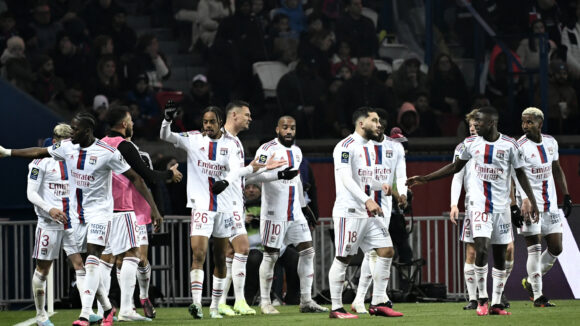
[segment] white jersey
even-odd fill
[[[49,154],[56,160],[65,161],[70,169],[70,191],[74,193],[75,199],[73,205],[78,223],[105,223],[111,220],[113,212],[112,179],[112,172],[123,173],[130,169],[120,152],[97,138],[89,147],[83,148],[69,140],[59,142],[48,148]]]
[[[71,193],[69,187],[69,177],[70,173],[66,161],[57,161],[51,158],[46,158],[42,159],[36,159],[29,164],[28,188],[33,187],[37,189],[37,193],[47,205],[47,207],[60,209],[67,215],[67,221],[64,225],[52,219],[47,211],[39,206],[33,205],[38,218],[38,226],[43,229],[48,230],[58,230],[69,229],[72,227],[71,214],[72,213],[71,206]]]
[[[391,186],[396,183],[399,194],[407,196],[407,188],[405,184],[407,178],[406,174],[405,155],[404,149],[401,143],[395,141],[389,137],[385,136],[382,142],[372,141],[373,150],[375,154],[375,179],[382,184],[386,183]],[[373,198],[381,207],[385,216],[390,215],[392,208],[392,196],[386,196],[381,189],[373,192]],[[395,183],[395,175],[397,179]]]
[[[516,142],[513,138],[500,134],[499,138],[494,142],[489,142],[480,136],[472,136],[467,138],[463,141],[464,146],[463,150],[460,154],[459,159],[464,160],[473,160],[473,164],[471,168],[471,174],[468,180],[469,200],[469,208],[477,211],[491,213],[503,213],[509,205],[511,184],[511,171],[512,167],[515,169],[522,167],[523,163],[519,156],[518,147]]]
[[[518,141],[519,146],[522,159],[525,163],[524,170],[525,171],[534,194],[538,208],[542,212],[548,212],[557,213],[558,211],[555,184],[552,172],[552,163],[559,160],[558,145],[557,141],[552,137],[548,135],[541,135],[541,142],[537,143],[533,142],[524,135]]]
[[[451,205],[457,205],[461,192],[462,185],[465,189],[465,208],[467,209],[469,201],[469,185],[468,181],[472,173],[473,169],[473,160],[469,160],[463,168],[458,172],[454,176],[452,181],[451,194]],[[454,162],[459,159],[460,156],[465,147],[463,142],[456,146],[454,153],[453,163]]]
[[[333,209],[333,217],[345,217],[368,218],[369,214],[366,209],[365,202],[370,198],[375,171],[375,155],[373,144],[355,132],[338,143],[335,147],[333,153],[333,157],[335,172],[335,176],[336,198]]]
[[[244,197],[243,193],[244,189],[244,177],[243,176],[231,179],[229,185],[222,194],[226,198],[232,199],[232,204],[234,208],[238,208],[243,212],[244,202]],[[245,165],[245,156],[244,149],[241,142],[238,137],[231,134],[224,129],[223,129],[226,139],[232,142],[235,149],[234,155],[230,155],[230,164],[233,166],[235,163],[239,168],[243,168]]]
[[[294,220],[305,219],[301,209],[301,204],[300,195],[303,190],[302,183],[299,175],[290,180],[277,180],[277,173],[289,167],[293,170],[299,170],[303,157],[302,153],[299,147],[295,145],[288,147],[281,144],[278,139],[274,139],[260,146],[256,154],[259,163],[265,164],[272,157],[277,160],[286,160],[288,163],[275,170],[262,173],[264,178],[273,177],[268,182],[264,182],[262,187],[261,214],[262,219],[281,221],[296,221]]]
[[[204,135],[198,131],[188,131],[190,132],[175,133],[171,132],[171,140],[176,147],[184,149],[187,153],[188,161],[187,174],[187,197],[188,195],[187,207],[193,208],[199,210],[205,210],[217,212],[231,212],[233,207],[234,198],[230,197],[225,191],[218,195],[212,193],[211,190],[215,182],[226,179],[230,172],[239,170],[238,148],[233,146],[234,143],[223,135],[218,139],[213,139]],[[170,127],[168,123],[164,120],[164,126]]]

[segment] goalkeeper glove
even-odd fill
[[[563,207],[562,207],[565,217],[568,218],[571,213],[572,209],[572,203],[571,198],[569,194],[565,194],[563,200]]]
[[[170,122],[171,121],[174,119],[177,113],[178,107],[176,103],[172,100],[170,99],[165,103],[164,114],[165,120]]]
[[[229,184],[229,182],[225,180],[221,180],[214,183],[211,190],[213,194],[217,195],[224,191],[228,186]]]
[[[517,205],[511,205],[510,209],[511,213],[511,220],[513,225],[518,228],[523,226],[523,217],[519,208]]]

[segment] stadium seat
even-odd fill
[[[175,282],[174,267],[172,259],[173,254],[171,249],[172,245],[171,240],[171,234],[167,232],[162,232],[160,233],[152,233],[149,242],[150,250],[159,250],[160,261],[151,262],[151,271],[160,271],[165,274],[164,277],[165,288],[167,293],[163,293],[166,305],[169,308],[170,302],[175,306]]]
[[[379,59],[375,59],[374,62],[375,68],[379,71],[384,71],[388,73],[388,74],[392,73],[393,70],[391,65],[388,63],[384,61]]]
[[[276,97],[276,88],[278,83],[282,76],[290,70],[288,66],[281,62],[275,61],[264,61],[260,62],[253,63],[253,70],[254,74],[257,74],[262,86],[263,91],[266,98],[272,97]]]
[[[410,51],[408,47],[404,44],[388,43],[385,41],[381,42],[379,49],[379,57],[383,59],[393,60],[405,57]]]
[[[362,10],[361,14],[366,17],[370,19],[373,23],[376,30],[378,19],[378,13],[376,12],[372,9],[367,7],[363,7]]]

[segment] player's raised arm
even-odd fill
[[[9,156],[16,157],[34,159],[47,157],[51,157],[47,149],[48,148],[40,147],[35,147],[20,149],[7,149],[1,146],[0,147],[0,158],[7,157],[11,157]]]
[[[466,165],[467,161],[468,160],[458,159],[453,162],[436,171],[424,176],[414,176],[408,179],[407,180],[406,184],[408,187],[412,187],[416,185],[424,184],[430,181],[437,180],[458,172]]]
[[[171,123],[177,114],[177,110],[178,108],[176,103],[169,99],[165,105],[164,112],[164,117],[160,131],[160,139],[174,144],[178,144],[179,140],[176,133],[171,132]]]

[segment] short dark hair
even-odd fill
[[[352,117],[352,122],[356,127],[356,124],[357,120],[364,116],[364,118],[368,117],[371,112],[377,112],[376,109],[366,106],[362,107],[361,107],[354,111]]]
[[[245,106],[249,108],[250,106],[251,105],[247,102],[240,100],[232,100],[232,101],[228,103],[225,110],[227,115],[235,108],[240,107],[240,108]]]
[[[488,115],[495,119],[498,119],[498,112],[494,107],[490,106],[484,106],[486,107],[479,108],[478,114],[479,113],[480,113]]]
[[[81,112],[76,114],[76,115],[72,118],[77,120],[84,127],[90,129],[94,131],[95,127],[96,124],[95,119],[90,113],[85,112]]]
[[[114,127],[124,120],[129,110],[127,106],[112,106],[107,113],[106,120],[111,127]]]
[[[215,106],[209,106],[205,108],[201,113],[202,119],[206,112],[213,112],[216,116],[216,118],[220,127],[223,125],[223,113],[221,109],[219,107]]]

